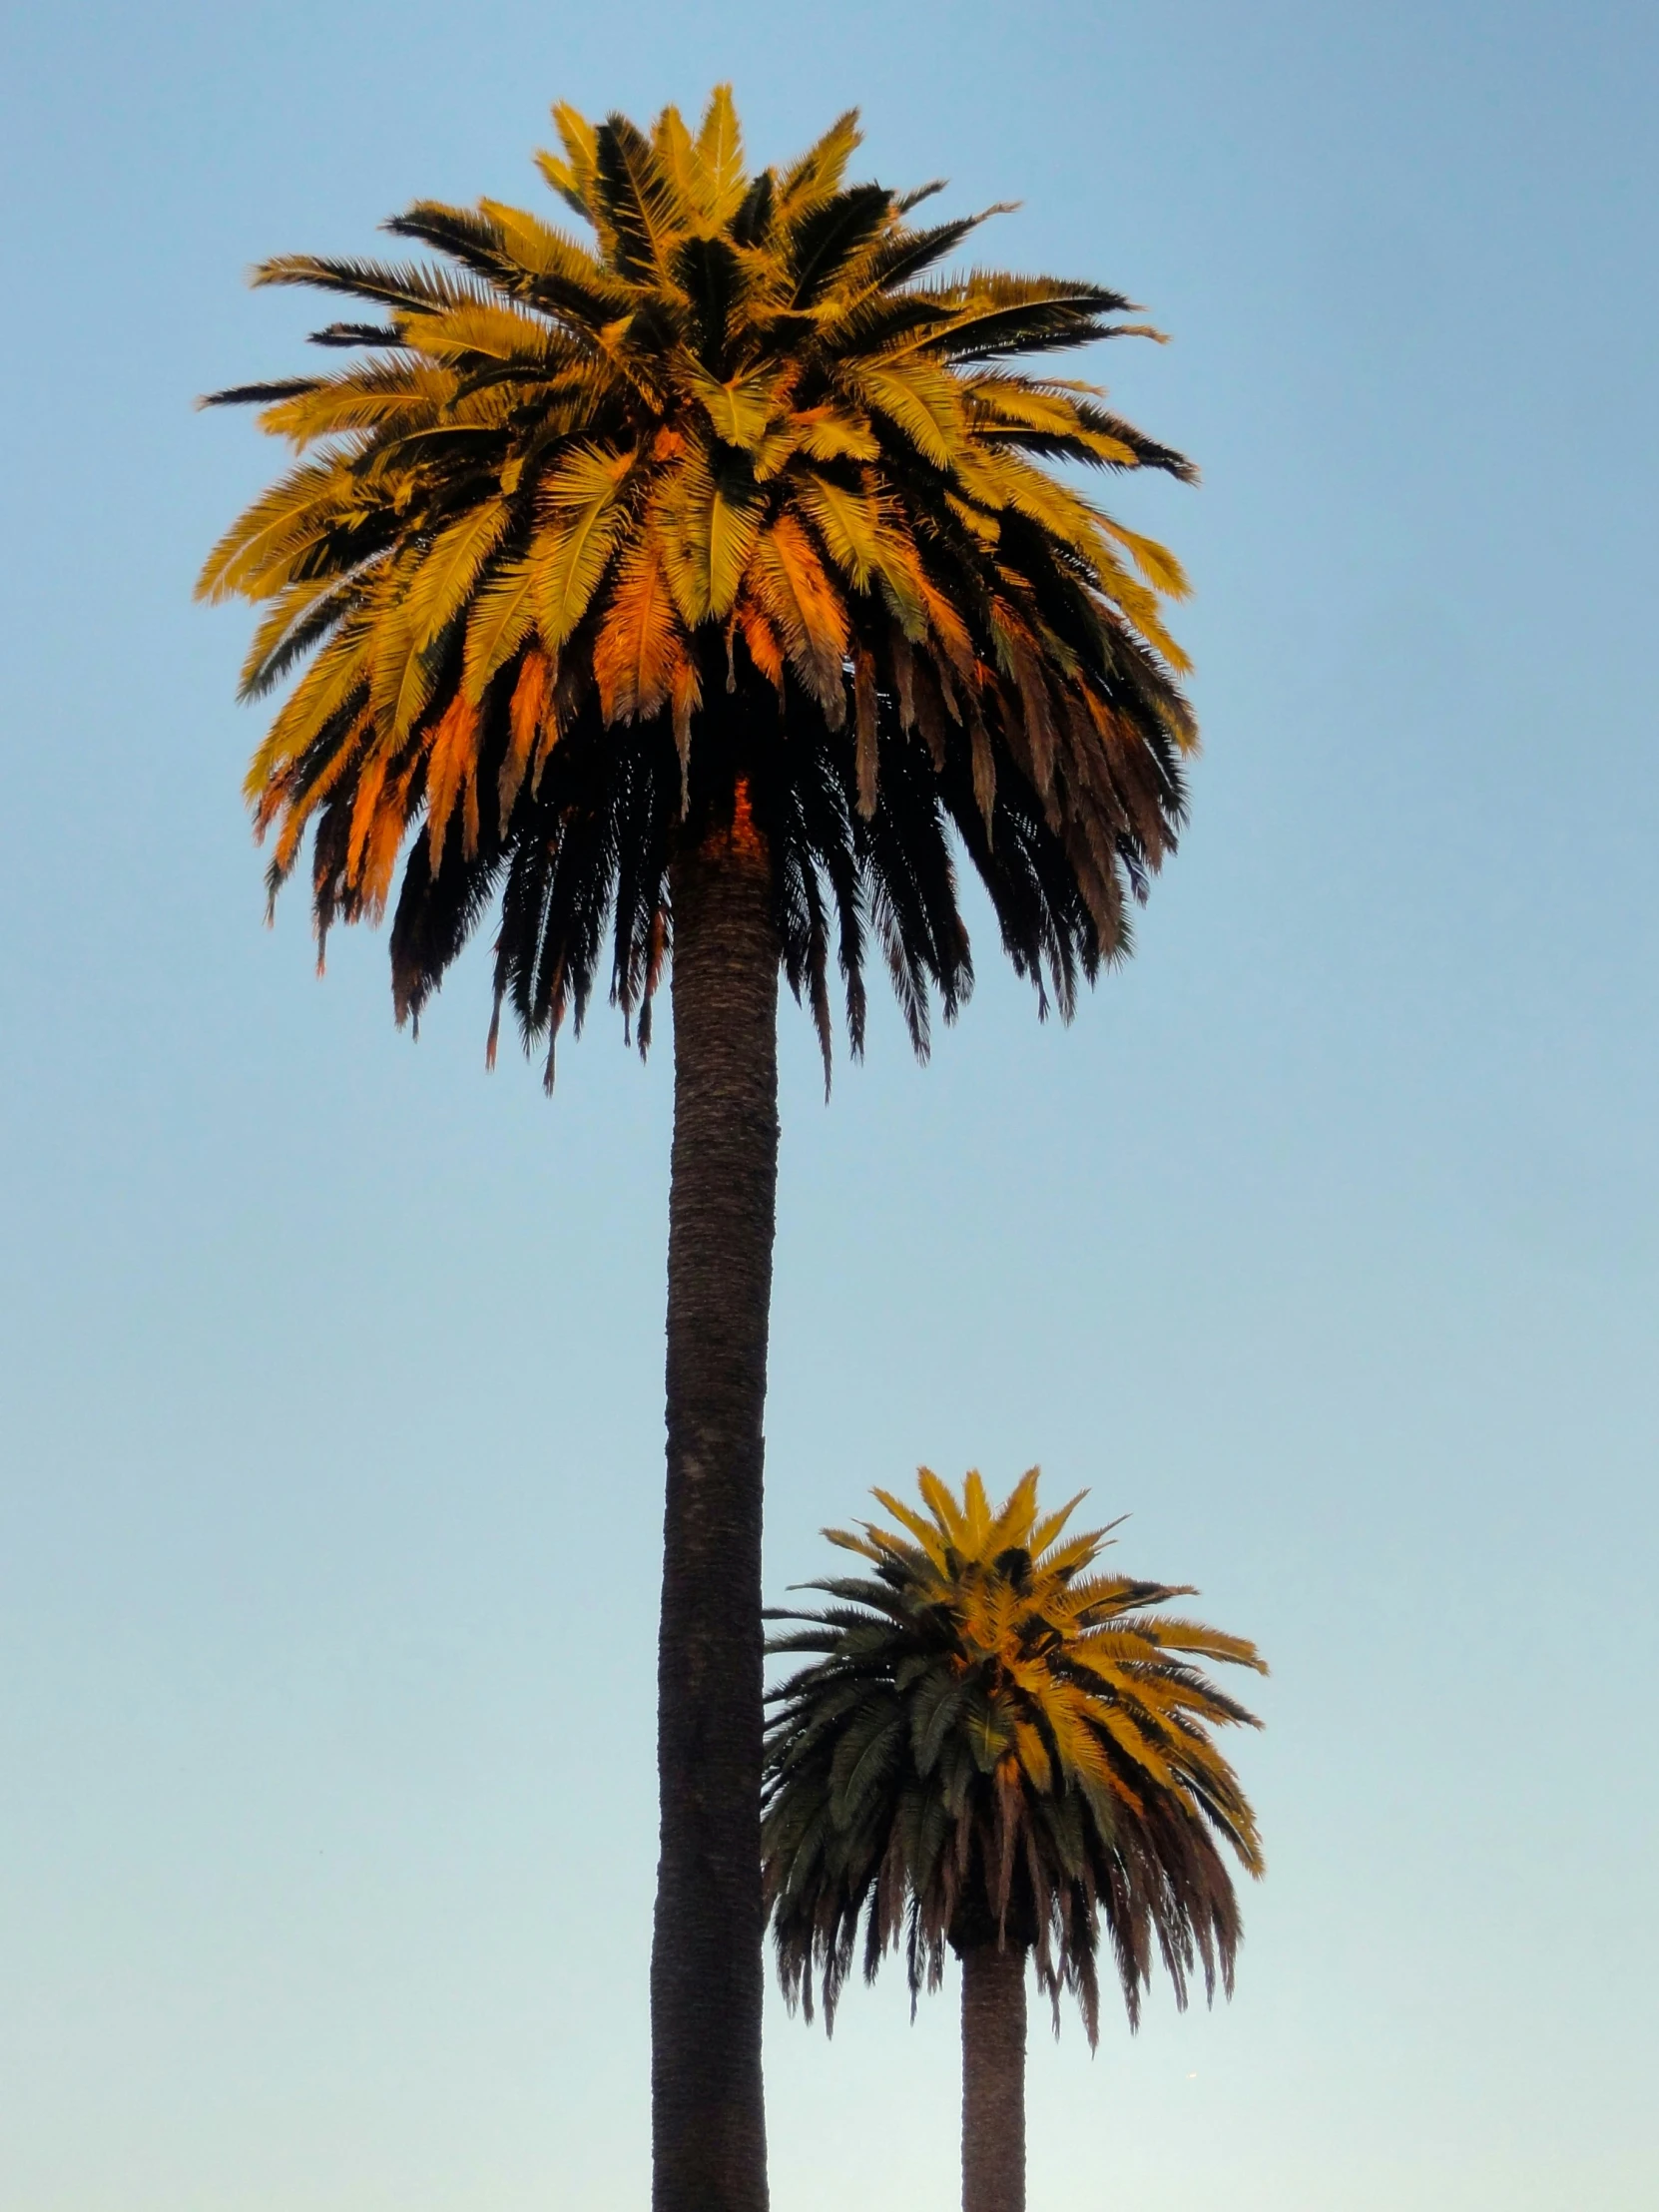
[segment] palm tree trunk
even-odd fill
[[[675,1115],[671,1177],[667,1346],[667,1498],[659,1673],[660,1864],[652,1967],[654,2212],[764,2212],[768,2202],[761,2056],[764,1935],[759,1837],[763,1721],[762,1536],[763,1428],[778,1152],[776,1028],[779,962],[769,855],[740,785],[735,824],[672,864]]]
[[[1000,1948],[994,1939],[962,1950],[962,2202],[963,2212],[1025,2212],[1025,2134],[1024,2079],[1026,2040],[1025,1949],[1012,1943]]]

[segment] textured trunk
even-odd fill
[[[1025,1949],[1012,1944],[1000,1949],[994,1941],[968,1947],[962,1954],[962,2212],[1025,2212],[1025,2134],[1024,2079],[1026,2036]]]
[[[763,1921],[759,1840],[763,1672],[761,1565],[764,1408],[778,1153],[776,1034],[779,954],[771,910],[771,862],[740,788],[735,827],[676,859],[672,870],[675,1105],[670,1213],[667,1349],[667,1497],[659,1675],[660,1862],[652,1968],[654,2212],[764,2212],[768,2193],[762,2080]]]

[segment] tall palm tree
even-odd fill
[[[758,2212],[766,2193],[760,2058],[764,1927],[757,1848],[763,1723],[760,1558],[764,1394],[776,1187],[778,974],[809,1004],[829,1064],[832,954],[855,1055],[863,1043],[865,946],[872,933],[920,1054],[933,1000],[952,1017],[973,981],[952,856],[958,842],[987,886],[1012,963],[1067,1017],[1080,982],[1126,950],[1125,905],[1173,846],[1193,726],[1159,604],[1185,587],[1174,559],[1088,502],[1045,463],[1192,475],[1187,461],[1109,411],[1096,388],[1050,377],[1046,356],[1136,329],[1118,292],[1045,276],[937,273],[983,218],[911,224],[920,194],[843,181],[858,135],[850,113],[790,166],[748,174],[730,93],[717,89],[696,137],[670,107],[647,135],[619,114],[594,127],[563,105],[543,177],[590,231],[586,241],[511,206],[418,203],[386,228],[438,260],[273,259],[254,281],[321,288],[358,304],[314,340],[360,353],[340,371],[225,390],[301,457],[227,533],[206,565],[200,591],[262,606],[242,693],[260,700],[296,672],[246,783],[275,895],[309,843],[315,929],[383,914],[402,860],[389,941],[396,1016],[417,1018],[474,926],[496,913],[492,1059],[503,1006],[545,1055],[602,981],[644,1050],[664,966],[670,966],[675,1044],[667,1363],[668,1483],[660,1676],[661,1866],[652,1974],[656,2204],[682,2212]]]
[[[1063,1533],[1080,1497],[1043,1517],[1033,1468],[994,1511],[978,1472],[968,1473],[960,1499],[922,1468],[920,1513],[878,1488],[873,1495],[900,1526],[825,1531],[875,1571],[809,1584],[833,1601],[820,1612],[770,1615],[806,1624],[774,1639],[771,1651],[816,1656],[771,1695],[763,1838],[768,1899],[784,1990],[812,2018],[816,1977],[829,2025],[862,1933],[863,1974],[872,1980],[888,1946],[905,1949],[911,1998],[939,1984],[947,1944],[962,1962],[963,2212],[1024,2212],[1024,2083],[1027,1956],[1059,2019],[1062,1990],[1076,1994],[1092,2048],[1098,2035],[1097,1953],[1103,1925],[1132,2025],[1158,1949],[1182,2006],[1194,1968],[1231,1993],[1241,1919],[1219,1838],[1254,1877],[1264,1868],[1253,1812],[1210,1730],[1255,1719],[1192,1664],[1200,1658],[1267,1670],[1252,1644],[1157,1609],[1193,1591],[1100,1572],[1107,1531]]]

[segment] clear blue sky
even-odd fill
[[[551,98],[646,116],[733,77],[755,156],[787,157],[851,101],[866,111],[865,169],[899,186],[946,174],[955,208],[1017,198],[998,255],[1122,285],[1175,336],[1105,363],[1128,410],[1202,460],[1204,487],[1135,486],[1127,508],[1185,556],[1205,739],[1189,839],[1144,916],[1137,959],[1063,1030],[1040,1028],[980,920],[978,997],[920,1072],[888,1016],[825,1109],[807,1022],[789,1009],[767,1557],[774,1592],[823,1565],[816,1530],[918,1461],[1093,1488],[1133,1569],[1200,1583],[1209,1615],[1266,1646],[1268,1735],[1240,1747],[1270,1845],[1232,2007],[1033,2043],[1032,2202],[1269,2212],[1635,2212],[1656,2202],[1654,1509],[1659,1245],[1655,711],[1656,37],[1648,10],[1603,4],[730,5],[58,5],[11,10],[0,55],[5,399],[0,881],[0,2202],[11,2212],[591,2212],[644,2203],[668,1053],[642,1071],[606,1017],[564,1058],[556,1102],[512,1055],[486,1080],[480,963],[454,978],[415,1047],[391,1028],[383,939],[341,939],[318,985],[297,901],[270,933],[237,787],[257,727],[231,703],[247,618],[189,604],[201,553],[280,457],[242,420],[193,415],[196,391],[297,365],[304,304],[243,289],[246,266],[278,249],[358,250],[408,197],[530,196]],[[956,2016],[943,1997],[910,2029],[898,1978],[848,1998],[832,2046],[778,2013],[768,2052],[778,2212],[954,2205]]]

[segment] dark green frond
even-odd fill
[[[203,395],[197,403],[202,407],[243,404],[266,404],[311,392],[317,388],[318,379],[302,377],[271,382],[236,386]]]
[[[667,276],[672,248],[678,235],[681,212],[670,180],[664,173],[649,140],[625,117],[613,114],[599,129],[596,142],[597,188],[608,222],[615,234],[617,267],[623,276],[642,282]]]
[[[414,311],[442,310],[487,299],[489,292],[469,279],[455,276],[442,269],[413,264],[391,266],[358,260],[295,255],[272,258],[256,268],[251,279],[256,287],[298,286],[334,291]]]
[[[812,308],[827,291],[849,260],[889,222],[892,198],[881,186],[871,185],[852,189],[819,203],[793,227],[787,264],[794,278],[793,305],[798,309]]]
[[[401,215],[387,220],[382,227],[389,235],[426,245],[458,262],[490,285],[517,292],[528,276],[503,249],[500,227],[484,214],[433,202],[417,202]]]
[[[309,333],[308,342],[327,347],[396,347],[404,342],[400,333],[394,326],[367,323],[336,322]]]

